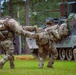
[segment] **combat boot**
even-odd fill
[[[11,56],[9,60],[10,62],[10,68],[13,69],[14,69],[15,65],[14,64],[14,56]]]
[[[43,68],[44,64],[43,62],[39,62],[39,65],[38,63],[39,68]]]
[[[55,68],[51,65],[47,65],[48,68]]]
[[[14,63],[10,63],[10,68],[13,69],[15,68]]]
[[[47,67],[50,68],[54,68],[53,65],[53,63],[49,62],[48,63]]]
[[[9,68],[13,69],[16,67],[12,66]]]
[[[3,69],[3,65],[4,65],[1,61],[0,63],[0,69]]]

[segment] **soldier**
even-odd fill
[[[47,65],[47,67],[53,68],[54,61],[55,61],[58,56],[58,53],[56,48],[53,44],[54,40],[59,39],[60,39],[60,38],[56,30],[51,28],[50,31],[51,30],[49,34],[48,30],[49,30],[48,28],[56,24],[53,22],[53,18],[49,18],[51,19],[47,19],[46,22],[46,29],[45,27],[44,32],[40,32],[39,38],[40,36],[40,38],[36,40],[36,42],[39,47],[39,52],[40,58],[39,67],[42,68],[43,68],[45,58],[46,58],[48,54],[51,55],[51,56]]]
[[[15,67],[14,62],[14,55],[13,57],[14,48],[13,41],[15,33],[21,35],[25,36],[25,35],[29,37],[31,36],[28,35],[30,32],[27,31],[26,32],[22,29],[22,25],[21,27],[18,22],[10,17],[7,18],[3,20],[0,20],[0,37],[1,45],[3,49],[6,53],[6,54],[0,61],[0,68],[2,69],[4,64],[9,60],[10,62],[10,67],[11,69]],[[27,34],[27,32],[29,33]],[[28,28],[28,27],[27,26],[27,28]],[[34,28],[34,27],[33,26],[33,28]]]
[[[48,67],[52,68],[55,60],[58,56],[57,50],[54,46],[53,43],[54,39],[57,39],[55,38],[59,39],[60,38],[57,32],[58,31],[54,31],[54,33],[52,29],[50,32],[50,34],[46,31],[46,28],[44,29],[37,28],[35,29],[37,33],[33,35],[36,35],[32,37],[36,39],[36,42],[39,48],[39,57],[40,55],[39,60],[40,58],[39,65],[37,65],[41,68],[43,68],[44,64],[44,61],[48,53],[52,55],[51,56],[47,66]],[[50,25],[47,26],[55,24],[53,22],[53,21],[50,20],[50,22],[48,21],[45,23]],[[26,27],[23,27],[24,30],[27,30]],[[48,26],[47,28],[49,28]],[[48,36],[50,35],[50,37]],[[53,35],[54,35],[54,36],[53,37]]]
[[[48,53],[52,55],[51,56],[47,66],[48,67],[52,68],[54,63],[54,62],[58,56],[58,53],[56,47],[55,48],[53,43],[56,41],[60,40],[62,38],[60,37],[68,36],[68,33],[67,24],[65,24],[65,23],[59,26],[60,25],[55,25],[53,21],[53,19],[51,22],[51,18],[50,20],[47,20],[46,23],[48,25],[47,28],[43,29],[37,28],[36,31],[37,29],[37,33],[33,34],[33,36],[29,38],[35,38],[36,40],[36,42],[39,48],[39,54],[40,58],[38,59],[40,59],[39,63],[39,67],[42,68],[43,68],[44,64],[44,61]],[[26,30],[26,27],[22,28],[25,30]]]
[[[14,58],[13,54],[14,50],[13,40],[14,38],[14,34],[10,31],[5,29],[5,27],[3,27],[2,23],[0,26],[1,31],[0,29],[0,39],[2,48],[5,52],[6,54],[0,61],[0,69],[2,69],[4,64],[5,64],[5,62],[9,60],[10,64],[10,67],[13,68],[14,68]],[[2,29],[1,30],[1,28],[2,28]]]
[[[13,37],[12,37],[15,33],[20,35],[24,35],[23,36],[36,39],[36,41],[39,47],[39,51],[40,57],[39,67],[42,68],[44,64],[44,59],[45,59],[47,54],[49,53],[47,52],[51,53],[51,56],[49,61],[47,67],[52,67],[56,58],[57,58],[58,54],[56,49],[53,44],[55,38],[56,39],[60,39],[60,35],[59,37],[58,32],[57,30],[53,30],[57,28],[57,26],[52,27],[49,31],[49,29],[44,29],[43,32],[39,32],[38,31],[42,30],[36,27],[32,29],[36,29],[34,30],[38,32],[37,33],[32,33],[28,31],[28,28],[31,28],[30,27],[26,28],[25,26],[24,28],[20,26],[16,20],[10,18],[6,18],[3,22],[2,20],[0,23],[2,22],[3,24],[4,25],[0,26],[0,31],[3,30],[1,31],[7,30],[8,31],[7,34],[9,33],[11,34],[6,37],[9,37],[8,40],[10,39],[11,42],[11,40]],[[2,68],[6,61],[10,59],[9,55],[10,56],[11,56],[10,53],[8,54],[4,57],[5,58],[1,60],[0,63],[1,68]],[[8,49],[8,48],[9,46],[3,48],[7,49]],[[9,48],[10,50],[11,48],[12,47]],[[11,36],[11,39],[10,38]]]

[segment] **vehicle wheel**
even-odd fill
[[[74,60],[76,61],[76,47],[73,51]]]
[[[60,49],[59,52],[59,56],[60,60],[65,60],[65,56],[66,54],[64,49]]]
[[[67,60],[72,60],[73,56],[72,51],[72,49],[67,49],[66,52],[66,56]]]

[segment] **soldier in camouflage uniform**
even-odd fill
[[[39,63],[39,67],[42,68],[43,68],[44,64],[44,61],[47,56],[48,53],[51,54],[50,60],[49,61],[47,67],[51,67],[52,68],[55,60],[58,56],[57,49],[54,47],[53,42],[55,39],[59,39],[60,38],[57,32],[55,30],[53,33],[53,29],[51,32],[50,30],[50,36],[49,38],[49,33],[45,30],[47,29],[45,29],[37,28],[33,30],[36,30],[37,33],[33,35],[36,35],[32,37],[36,39],[36,42],[39,48],[39,54],[40,58],[38,59],[40,59]],[[52,25],[54,24],[53,21],[51,21],[49,22],[46,23]],[[23,27],[24,30],[27,30],[26,27]],[[49,27],[48,26],[48,28],[49,28]],[[31,27],[31,29],[32,29],[32,28]]]
[[[53,64],[58,55],[57,51],[53,44],[53,41],[57,39],[61,39],[60,38],[58,34],[58,31],[54,29],[57,29],[57,26],[53,27],[52,28],[51,30],[47,29],[44,29],[43,32],[40,32],[40,30],[43,30],[36,27],[32,29],[34,29],[34,31],[38,32],[34,34],[34,33],[29,32],[29,30],[27,30],[31,27],[21,27],[16,20],[9,18],[4,19],[6,20],[1,21],[0,24],[2,21],[3,24],[4,25],[0,26],[0,31],[2,31],[7,30],[8,32],[7,31],[7,35],[9,31],[9,33],[12,33],[6,37],[8,37],[9,37],[9,38],[6,38],[9,40],[10,39],[10,40],[12,42],[11,40],[12,39],[13,39],[12,35],[13,37],[13,34],[17,33],[15,34],[23,35],[23,36],[36,39],[36,41],[39,47],[39,51],[40,57],[39,67],[42,68],[44,64],[44,60],[47,54],[50,53],[51,53],[51,56],[47,66],[50,67],[52,67]],[[13,53],[8,52],[6,53],[10,53],[6,55],[0,62],[0,67],[3,68],[3,66],[7,60],[9,60],[11,55],[9,55]],[[10,48],[8,48],[9,46],[4,45],[7,46],[3,48],[8,49],[14,49],[10,47]],[[10,38],[10,36],[11,38],[11,39]],[[12,59],[13,61],[13,58]],[[14,68],[14,65],[13,66]]]
[[[0,68],[3,68],[3,66],[9,59],[10,65],[11,66],[9,67],[14,68],[14,58],[13,54],[14,50],[13,40],[14,38],[14,34],[10,31],[5,28],[3,24],[0,24],[0,39],[2,48],[6,54],[0,61]]]
[[[51,20],[47,20],[46,23],[48,25],[47,28],[44,29],[36,28],[37,33],[33,34],[32,37],[29,38],[33,38],[36,39],[36,42],[39,48],[39,54],[40,58],[38,59],[40,59],[39,63],[39,67],[42,68],[43,68],[44,65],[44,61],[47,55],[47,54],[51,54],[51,56],[47,66],[48,67],[52,68],[54,63],[54,62],[58,56],[57,50],[56,47],[54,47],[53,43],[56,41],[60,40],[62,37],[67,36],[68,36],[68,32],[67,25],[65,24],[63,24],[59,26],[60,25],[55,25],[52,19],[52,22]],[[23,27],[24,30],[27,30],[26,27]]]
[[[6,54],[0,61],[0,68],[2,69],[4,64],[9,60],[10,64],[10,68],[14,68],[15,67],[14,64],[14,58],[13,54],[14,50],[14,46],[13,42],[14,36],[15,33],[21,35],[25,36],[26,33],[26,37],[27,36],[30,37],[28,35],[30,32],[27,31],[25,32],[22,28],[18,23],[18,22],[10,17],[7,18],[3,20],[0,20],[0,37],[1,45],[3,49],[6,53]],[[28,28],[27,26],[26,28]],[[31,27],[30,26],[30,28],[31,28]],[[33,28],[34,28],[34,27],[33,26]],[[28,32],[28,34],[27,33]]]
[[[51,54],[51,56],[47,65],[47,67],[53,68],[54,61],[55,61],[58,56],[57,50],[53,44],[54,40],[59,39],[60,38],[57,32],[57,31],[52,29],[49,34],[48,30],[50,29],[47,30],[47,28],[51,27],[51,26],[55,25],[52,18],[51,18],[47,20],[46,21],[46,27],[48,27],[44,29],[44,32],[40,32],[40,36],[39,34],[40,38],[36,40],[37,44],[39,47],[39,53],[40,57],[39,66],[41,68],[43,68],[44,64],[44,61],[48,54]]]

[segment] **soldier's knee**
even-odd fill
[[[11,54],[9,60],[14,60],[14,56],[12,55]]]
[[[14,51],[13,50],[9,50],[8,52],[7,50],[7,54],[12,55],[13,55]]]
[[[58,53],[56,53],[53,55],[53,59],[57,59],[58,57]]]

